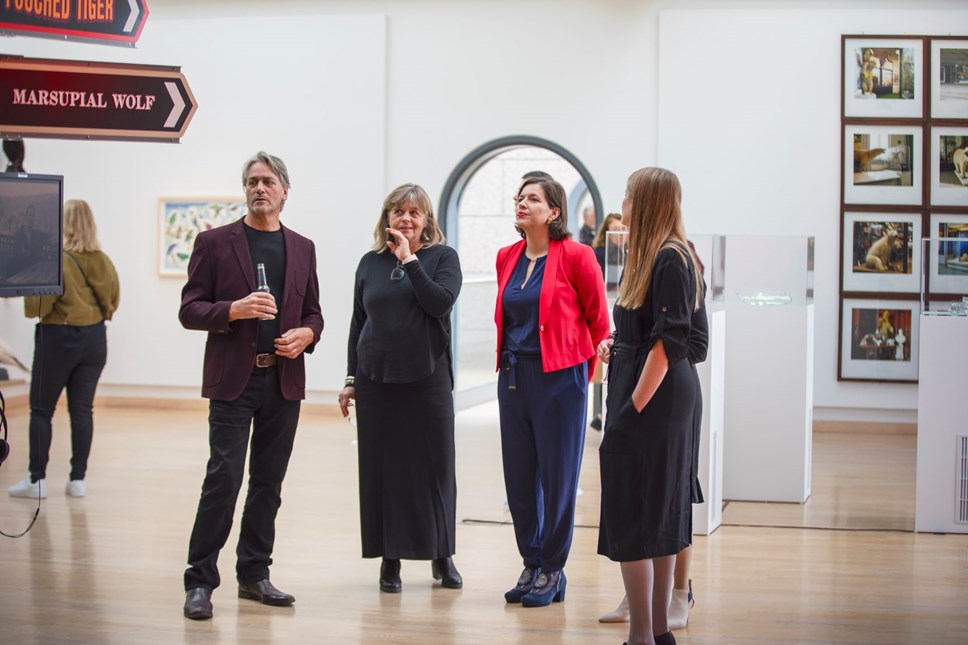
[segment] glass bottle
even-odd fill
[[[257,291],[261,292],[270,293],[270,289],[267,282],[265,267],[264,263],[257,263]]]

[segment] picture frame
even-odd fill
[[[840,355],[838,380],[918,382],[918,348],[920,304],[918,300],[900,300],[845,298],[841,301]]]
[[[930,200],[932,205],[968,206],[968,125],[958,127],[932,127],[930,131],[930,178],[931,195]],[[965,83],[966,101],[968,103],[968,83]]]
[[[968,294],[968,214],[935,214],[930,214],[930,224],[927,237],[931,237],[929,256],[926,260],[928,277],[928,293],[933,294],[942,294],[963,295]],[[943,241],[933,241],[937,238],[956,238],[965,241],[955,243]]]
[[[920,288],[920,274],[922,263],[922,218],[920,214],[888,212],[844,212],[842,219],[842,291],[849,292],[917,293]]]
[[[160,276],[183,277],[187,275],[188,264],[197,235],[201,232],[233,222],[245,215],[247,208],[245,199],[238,197],[161,197],[159,201],[159,245],[158,249],[159,271]]]
[[[926,85],[924,77],[924,40],[920,38],[887,37],[873,38],[844,36],[842,52],[843,94],[843,113],[845,117],[910,118],[923,118]]]
[[[923,128],[919,125],[885,125],[849,124],[844,126],[843,149],[843,194],[845,204],[875,204],[918,205],[922,204],[923,144]]]
[[[930,46],[930,70],[931,100],[930,113],[932,119],[968,119],[968,77],[964,70],[968,68],[968,40],[944,39],[932,39]]]

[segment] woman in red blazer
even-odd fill
[[[495,317],[497,327],[499,380],[498,388],[504,473],[509,507],[524,568],[515,586],[504,595],[507,602],[533,607],[564,600],[566,581],[563,570],[570,549],[587,411],[587,382],[593,371],[597,344],[609,335],[609,321],[602,272],[591,248],[568,239],[565,190],[550,177],[532,177],[523,182],[515,199],[516,225],[524,240],[500,250],[497,257],[498,290]]]

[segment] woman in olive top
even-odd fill
[[[34,296],[25,298],[25,315],[29,318],[40,317],[35,332],[35,349],[30,384],[29,461],[29,477],[8,489],[13,497],[47,497],[46,474],[52,437],[52,419],[60,394],[66,387],[71,427],[72,458],[69,478],[66,483],[66,494],[75,497],[85,496],[85,478],[93,434],[93,401],[98,381],[106,362],[107,348],[105,321],[111,319],[119,304],[119,281],[114,265],[100,249],[96,227],[90,206],[83,200],[70,200],[65,203],[63,272],[64,292],[59,296]]]

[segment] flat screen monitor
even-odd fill
[[[43,295],[59,295],[63,293],[63,176],[20,173],[0,173],[0,297]]]

